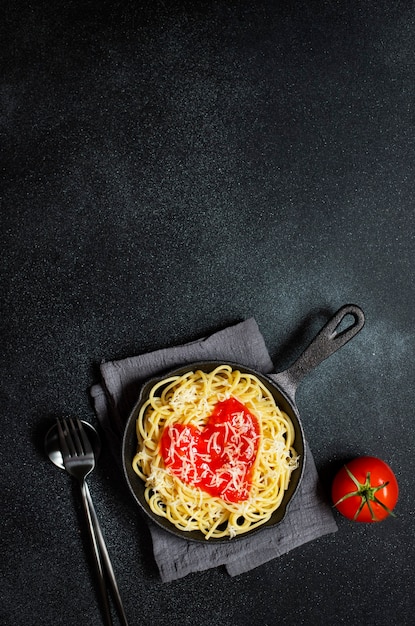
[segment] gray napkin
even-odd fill
[[[275,558],[309,541],[337,530],[330,506],[322,494],[316,467],[308,444],[304,477],[283,521],[274,528],[265,528],[252,536],[222,544],[213,544],[189,541],[174,536],[150,521],[149,526],[152,538],[154,555],[163,583],[181,578],[190,573],[224,565],[231,576],[241,574]],[[243,364],[264,373],[272,372],[273,365],[256,322],[251,318],[198,341],[116,361],[109,361],[101,364],[101,381],[92,387],[90,391],[96,415],[105,432],[119,461],[120,459],[122,434],[124,425],[138,397],[141,386],[148,379],[175,367],[202,360],[225,360]]]

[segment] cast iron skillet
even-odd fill
[[[268,521],[258,528],[235,537],[232,541],[246,537],[266,527],[274,526],[283,520],[289,505],[298,489],[304,472],[306,451],[304,434],[295,400],[296,389],[303,377],[324,360],[353,338],[364,326],[364,313],[357,305],[345,305],[331,318],[301,355],[288,369],[276,374],[265,375],[250,368],[235,363],[212,361],[195,363],[178,368],[161,377],[148,381],[142,388],[140,397],[127,422],[122,443],[122,457],[124,472],[128,485],[136,501],[146,515],[163,528],[177,536],[189,540],[206,542],[205,536],[200,531],[181,531],[165,519],[154,514],[146,502],[144,495],[145,486],[143,481],[137,476],[132,468],[132,460],[137,450],[136,421],[141,406],[146,400],[151,389],[157,382],[175,375],[182,375],[196,369],[209,373],[221,363],[257,376],[271,392],[278,406],[290,416],[295,430],[295,448],[300,457],[299,466],[293,473],[281,504]],[[210,538],[208,543],[228,542],[230,538]],[[343,329],[341,325],[346,316],[352,316],[353,321]]]

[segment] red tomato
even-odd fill
[[[332,498],[334,505],[342,515],[352,520],[362,522],[378,522],[391,515],[398,499],[399,488],[396,478],[391,468],[383,461],[375,457],[368,456],[356,458],[345,465],[336,475],[332,484]]]

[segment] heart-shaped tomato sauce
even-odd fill
[[[213,496],[218,497],[228,502],[241,502],[248,499],[251,486],[253,466],[257,456],[260,434],[258,419],[240,402],[233,397],[217,404],[203,429],[190,425],[175,424],[165,428],[161,440],[161,452],[166,468],[185,483],[196,486]]]

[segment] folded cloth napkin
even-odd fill
[[[307,443],[306,464],[303,479],[283,521],[274,527],[263,529],[252,536],[224,543],[195,542],[176,537],[149,520],[154,555],[163,583],[184,577],[190,573],[224,565],[231,576],[242,574],[291,550],[309,541],[338,530],[330,506],[323,496],[315,464]],[[273,372],[273,365],[256,321],[252,318],[197,341],[117,361],[109,361],[101,364],[101,381],[92,387],[90,391],[95,413],[106,434],[119,461],[121,457],[121,442],[124,425],[138,397],[142,384],[147,380],[177,366],[205,360],[224,360],[239,363],[265,373]]]

